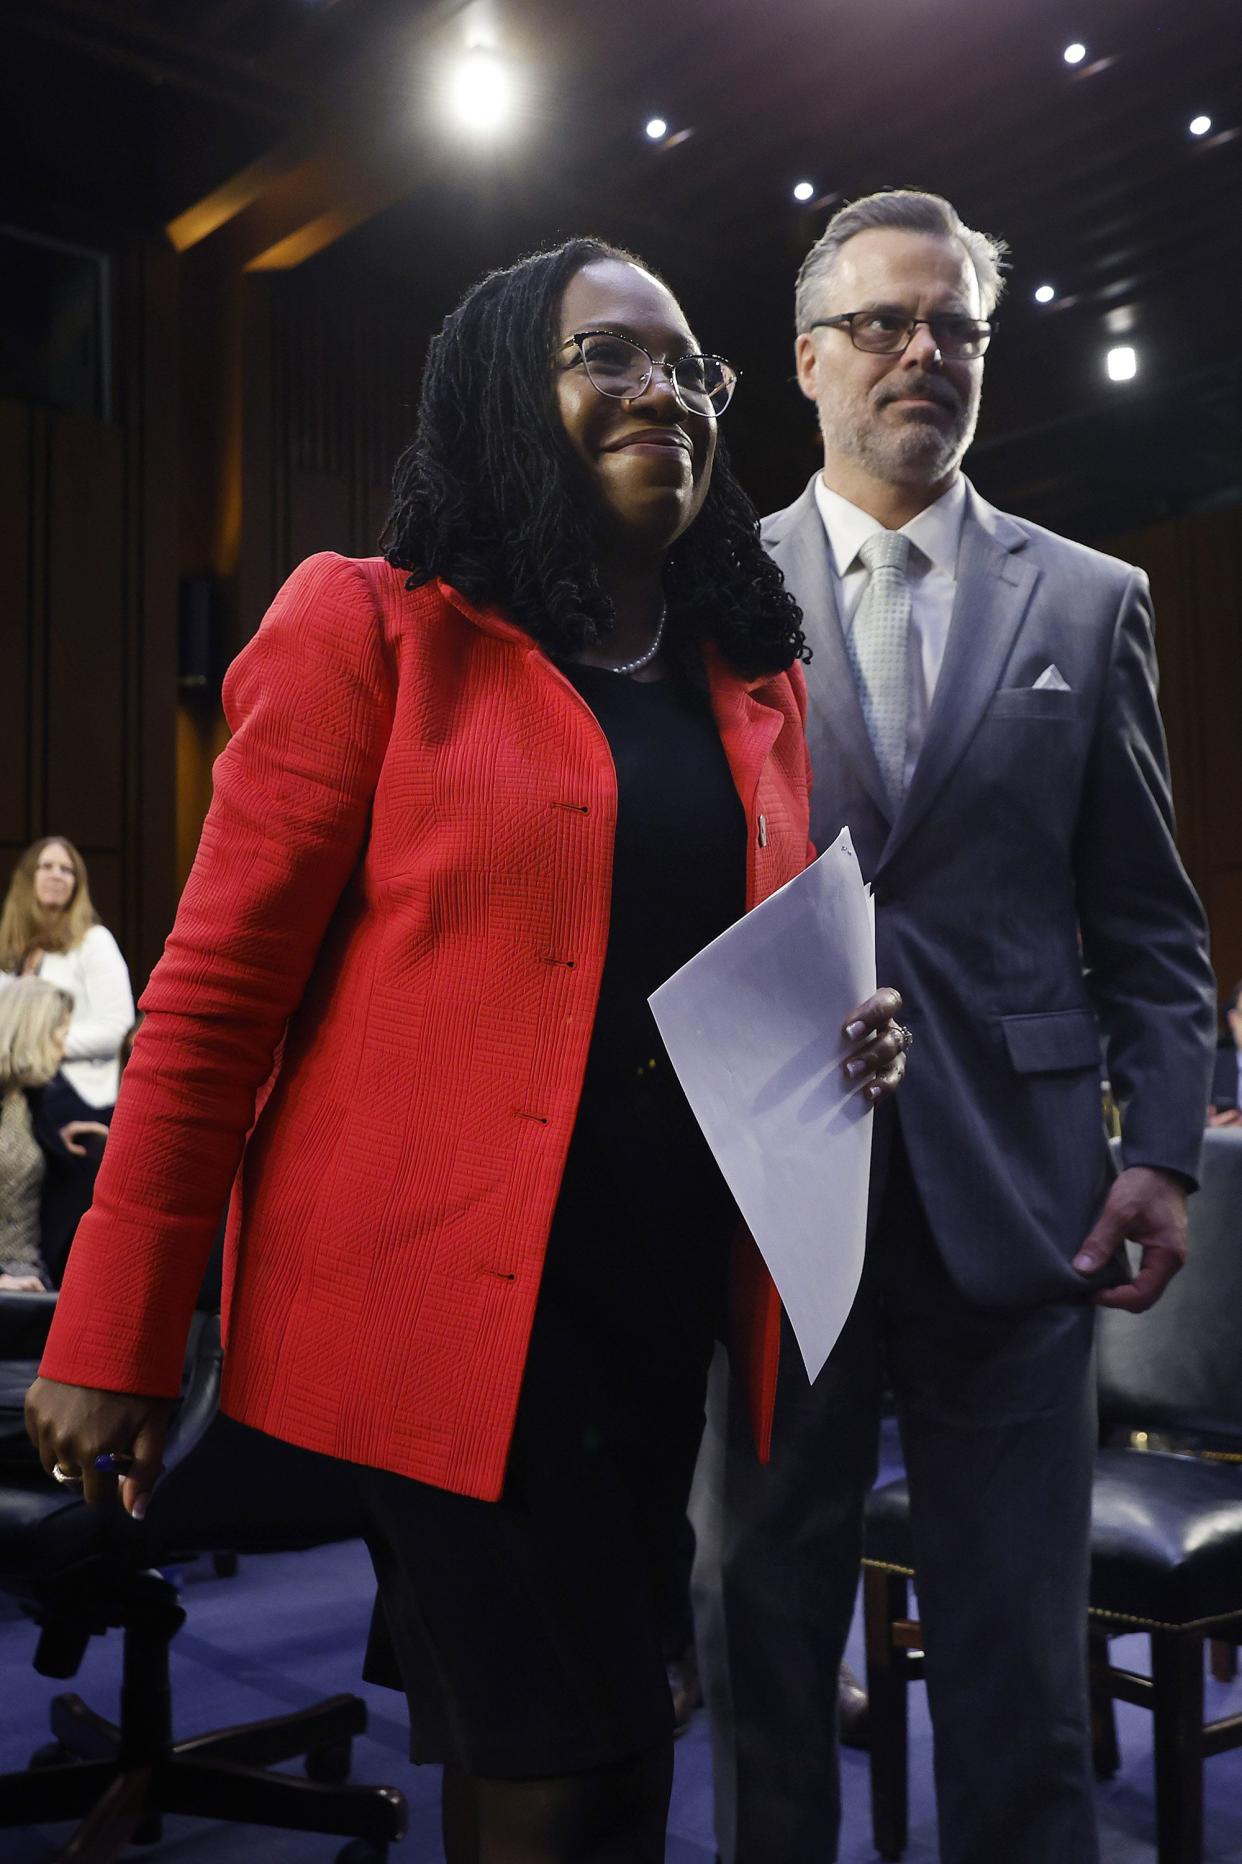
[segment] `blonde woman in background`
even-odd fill
[[[122,1040],[135,1019],[128,969],[112,934],[98,921],[90,897],[86,867],[81,855],[63,836],[43,838],[25,851],[14,870],[0,919],[0,971],[37,977],[70,993],[74,1006],[61,1073],[85,1107],[79,1117],[114,1106],[119,1078],[118,1054]]]
[[[41,979],[25,977],[0,980],[0,1290],[38,1292],[51,1286],[40,1243],[40,1203],[45,1167],[45,1155],[36,1137],[30,1095],[53,1079],[61,1064],[73,1006],[69,993]]]

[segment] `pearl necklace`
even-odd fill
[[[619,675],[630,675],[642,670],[652,662],[660,651],[667,621],[667,603],[662,606],[654,637],[650,646],[643,654],[625,663],[608,666],[604,669]]]

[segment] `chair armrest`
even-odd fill
[[[37,1360],[42,1356],[58,1296],[53,1292],[39,1294],[0,1291],[0,1360]]]
[[[171,1469],[195,1448],[217,1416],[222,1370],[222,1355],[219,1314],[199,1312],[195,1315],[187,1345],[182,1396],[171,1420],[164,1451],[164,1470]]]

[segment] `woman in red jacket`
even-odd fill
[[[416,440],[399,464],[386,560],[310,559],[288,582],[225,684],[232,736],[174,931],[153,978],[91,1212],[81,1227],[29,1415],[46,1467],[104,1493],[96,1456],[133,1457],[122,1498],[138,1513],[155,1476],[189,1316],[219,1210],[235,1178],[226,1274],[226,1409],[245,1423],[354,1463],[390,1643],[410,1702],[414,1759],[442,1761],[448,1859],[660,1859],[672,1756],[658,1613],[701,1431],[706,1362],[724,1322],[737,1213],[663,1055],[645,999],[682,962],[806,863],[808,807],[799,614],[759,543],[755,518],[716,444],[735,372],[700,348],[668,289],[627,254],[581,239],[484,279],[448,319],[427,360]],[[775,1294],[744,1240],[733,1263],[732,1301],[764,1439],[774,1378]],[[905,1066],[893,992],[861,1005],[861,1092],[880,1099]]]

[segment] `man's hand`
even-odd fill
[[[1141,1267],[1132,1283],[1098,1293],[1096,1304],[1139,1314],[1153,1306],[1185,1261],[1187,1249],[1187,1192],[1178,1176],[1156,1168],[1137,1166],[1122,1171],[1110,1188],[1101,1214],[1073,1262],[1073,1267],[1084,1276],[1098,1272],[1127,1238],[1141,1248]]]

